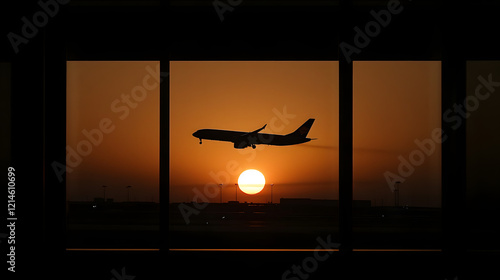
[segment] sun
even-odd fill
[[[258,193],[263,190],[263,189],[265,185],[265,178],[263,174],[259,171],[254,169],[248,169],[241,173],[238,179],[238,185],[241,191],[247,194],[253,195]]]

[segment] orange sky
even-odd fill
[[[80,162],[74,155],[70,159],[75,168],[68,164],[74,171],[67,173],[67,200],[91,200],[95,197],[103,197],[102,185],[107,185],[106,197],[119,201],[126,201],[127,195],[126,186],[131,185],[131,200],[142,201],[159,201],[159,82],[159,62],[150,61],[146,62],[68,61],[67,67],[67,149],[74,150],[82,157]],[[84,130],[94,137],[94,145],[83,132]],[[103,131],[100,127],[104,128],[101,142],[97,129]],[[87,144],[92,143],[92,150],[87,153]]]
[[[221,182],[227,184],[227,189],[224,193],[224,201],[235,199],[235,184],[241,171],[252,168],[261,171],[269,184],[274,183],[275,201],[284,196],[302,197],[300,196],[337,198],[338,163],[338,62],[189,62],[175,61],[170,64],[171,81],[170,85],[170,202],[191,201],[194,196],[193,188],[198,188],[203,192],[204,184]],[[292,132],[309,118],[316,118],[308,136],[317,140],[304,144],[284,147],[276,146],[258,145],[256,149],[235,150],[232,143],[206,140],[201,146],[191,134],[199,129],[208,128],[247,131],[252,131],[268,123],[264,133],[286,134]],[[249,196],[239,193],[238,201],[266,202],[270,200],[270,191],[268,185],[260,194]],[[283,119],[279,118],[285,113],[292,116]],[[220,174],[213,177],[209,174]],[[301,184],[296,186],[288,184]]]
[[[261,193],[251,196],[238,192],[238,201],[270,202],[270,183],[274,184],[274,202],[283,197],[300,197],[338,199],[338,61],[255,62],[198,62],[170,61],[170,161],[169,186],[170,202],[192,201],[197,190],[203,194],[205,184],[224,183],[223,201],[235,200],[235,184],[240,173],[249,168],[260,170],[266,178],[267,185]],[[68,62],[67,105],[67,148],[84,154],[86,146],[81,141],[88,141],[84,131],[109,130],[102,133],[102,141],[78,161],[70,154],[68,165],[74,170],[67,174],[68,200],[88,200],[102,196],[102,185],[108,185],[106,197],[121,201],[126,200],[126,185],[132,185],[133,200],[158,201],[159,155],[159,88],[156,80],[147,75],[158,75],[159,62],[73,62]],[[440,127],[440,93],[441,89],[440,62],[354,62],[354,199],[370,199],[376,205],[393,205],[393,194],[383,175],[387,171],[397,173],[400,155],[405,158],[416,148],[414,141],[429,138],[433,129]],[[319,139],[304,144],[289,146],[274,146],[258,145],[256,149],[235,150],[232,143],[205,140],[201,146],[191,134],[199,129],[208,128],[244,131],[252,131],[268,123],[264,133],[286,134],[294,131],[309,118],[316,119],[307,137]],[[400,203],[419,206],[440,206],[440,144],[436,149],[400,187]],[[217,203],[220,196],[216,195],[210,200]]]
[[[353,141],[354,149],[353,164],[354,186],[353,190],[354,199],[371,199],[373,203],[377,204],[394,205],[394,196],[383,175],[387,171],[397,174],[400,161],[398,155],[409,161],[409,154],[419,149],[415,142],[431,138],[433,130],[441,127],[441,62],[408,61],[404,62],[379,62],[353,62]],[[434,152],[429,156],[425,155],[423,163],[415,168],[414,173],[407,177],[400,187],[400,205],[429,206],[439,206],[441,198],[441,145],[436,143]]]
[[[238,193],[238,201],[266,202],[270,200],[269,184],[274,183],[274,201],[278,201],[280,197],[338,198],[338,62],[333,61],[295,62],[215,62],[173,61],[170,65],[170,202],[192,201],[195,197],[196,189],[202,193],[206,184],[224,182],[223,201],[234,200],[235,184],[240,173],[249,168],[260,170],[266,178],[266,188],[259,194],[251,196]],[[355,62],[354,67],[354,198],[392,205],[393,195],[383,176],[384,171],[397,171],[399,155],[407,156],[415,147],[414,140],[429,137],[432,130],[440,125],[440,62]],[[234,149],[232,143],[205,140],[201,146],[191,134],[198,129],[208,128],[247,131],[252,131],[267,123],[266,133],[286,134],[292,132],[309,118],[317,119],[307,137],[319,139],[304,144],[283,147],[258,145],[256,151],[249,148],[242,150]],[[428,206],[440,206],[440,146],[433,156],[428,158],[401,186],[401,203]],[[295,117],[283,120],[277,119],[273,128],[270,124],[284,110]],[[218,202],[220,196],[215,196],[211,201]]]

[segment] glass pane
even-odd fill
[[[354,248],[439,248],[441,205],[441,63],[433,61],[358,61],[353,64],[353,154],[354,240]]]
[[[453,120],[458,127],[466,116],[467,144],[467,193],[466,200],[468,220],[467,221],[468,237],[467,248],[479,250],[500,249],[500,242],[498,238],[498,228],[497,223],[500,212],[500,206],[498,202],[500,195],[499,181],[496,177],[500,171],[500,165],[498,161],[500,154],[500,113],[498,109],[500,105],[500,98],[498,94],[500,83],[500,61],[469,61],[467,65],[467,97],[461,107],[467,110],[467,115],[453,114],[457,117]]]
[[[317,237],[336,241],[338,230],[338,62],[330,61],[299,62],[283,61],[237,61],[215,62],[171,61],[170,107],[170,248],[272,248],[314,248],[318,245]],[[264,187],[257,194],[249,194],[256,186],[245,186],[253,181],[240,181],[243,170],[254,169],[262,173],[265,180]]]
[[[68,61],[67,66],[67,137],[66,157],[67,171],[67,247],[72,248],[158,248],[159,210],[159,62],[151,61]]]

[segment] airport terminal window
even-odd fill
[[[169,156],[170,160],[169,193],[169,249],[255,249],[316,248],[318,237],[338,242],[338,61],[171,61],[170,66],[170,121]],[[259,176],[244,180],[242,172],[249,169],[259,170],[266,181],[258,181]]]
[[[453,126],[458,126],[466,124],[466,174],[467,178],[466,191],[466,211],[467,219],[463,226],[467,229],[467,249],[476,250],[500,250],[500,243],[496,224],[500,211],[498,201],[500,197],[500,190],[497,177],[500,170],[498,159],[500,155],[500,149],[498,145],[500,141],[500,114],[498,109],[500,105],[500,97],[498,93],[500,86],[500,61],[467,61],[466,96],[463,104],[456,104],[465,110],[463,116],[456,110],[450,111],[449,119]]]
[[[160,80],[158,61],[67,61],[67,115],[66,140],[67,248],[158,248],[159,244],[159,97]]]
[[[353,240],[354,248],[406,249],[429,249],[440,248],[441,216],[441,61],[355,61],[353,65]]]
[[[317,236],[330,236],[338,242],[338,65],[335,61],[316,62],[171,62],[170,129],[169,248],[314,248]],[[155,77],[157,62],[136,62],[70,61],[67,65],[67,247],[120,248],[158,248],[159,216],[159,122],[159,86]],[[354,137],[353,234],[354,248],[379,248],[432,249],[441,247],[441,149],[439,132],[441,119],[441,63],[436,61],[355,61],[353,67],[353,123]],[[486,90],[495,89],[499,62],[468,62],[467,67],[467,152],[467,212],[468,234],[480,241],[470,244],[470,249],[487,249],[500,247],[480,240],[493,240],[494,229],[486,221],[499,213],[493,201],[499,195],[493,187],[496,164],[491,160],[495,155],[495,96],[475,89],[481,83]],[[259,143],[239,149],[229,142],[198,139],[192,134],[201,129],[216,129],[284,135],[302,130],[308,119],[315,119],[305,136],[312,141],[290,146],[276,146]],[[265,175],[265,187],[256,195],[245,194],[238,184],[238,177],[245,169],[257,169]],[[134,222],[134,209],[148,212],[149,218]],[[119,217],[120,206],[133,205],[128,217]],[[246,81],[227,76],[237,67]],[[107,221],[111,216],[98,211],[113,211],[113,225]],[[149,238],[129,238],[139,232]],[[200,88],[189,82],[198,77]],[[273,219],[279,219],[281,224],[271,227]],[[122,75],[132,75],[137,79],[124,79]],[[303,79],[290,79],[294,75],[302,75]],[[208,78],[208,73],[224,79]],[[294,153],[282,153],[286,149],[293,149]],[[131,159],[136,165],[124,163]],[[154,121],[142,122],[143,117]],[[253,238],[245,238],[249,231]],[[320,162],[311,166],[313,160]]]

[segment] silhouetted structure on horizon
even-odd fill
[[[280,198],[280,204],[284,206],[323,206],[338,207],[339,205],[339,200],[322,199],[300,198]],[[371,200],[352,200],[353,207],[371,207]]]

